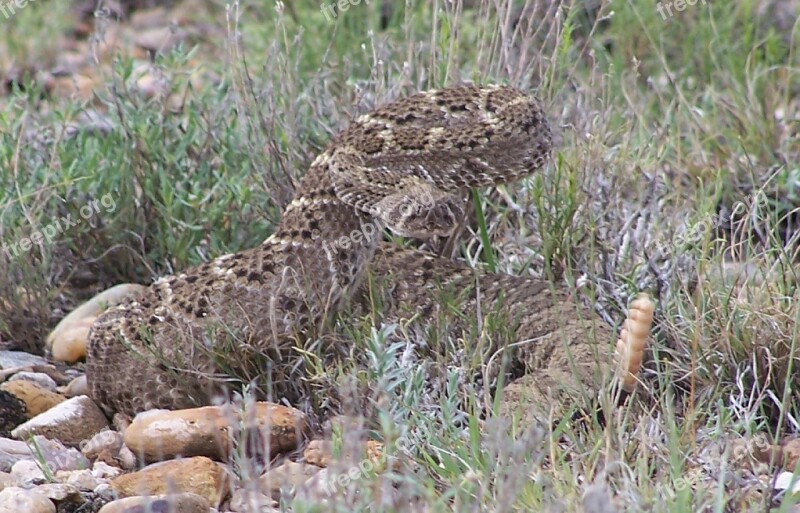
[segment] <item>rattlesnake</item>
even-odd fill
[[[471,268],[421,252],[379,242],[384,226],[401,235],[420,237],[449,234],[460,220],[465,206],[463,190],[515,180],[544,166],[551,151],[551,131],[538,101],[513,87],[464,85],[412,95],[388,104],[354,120],[311,165],[275,232],[257,248],[221,257],[173,276],[161,278],[138,294],[101,315],[90,330],[86,372],[92,396],[105,410],[132,414],[150,408],[180,408],[207,404],[227,380],[245,380],[251,354],[266,354],[276,362],[286,361],[302,338],[326,334],[332,314],[341,310],[343,302],[357,305],[366,294],[361,286],[367,269],[383,279],[384,319],[389,320],[418,316],[429,318],[442,306],[440,294],[449,287],[456,292],[462,313],[500,311],[514,322],[516,340],[532,339],[529,364],[557,371],[556,383],[577,366],[589,367],[604,359],[588,332],[595,328],[597,340],[611,341],[610,329],[578,308],[564,289],[526,278],[475,273]],[[458,322],[448,327],[453,336],[465,335],[469,322]]]

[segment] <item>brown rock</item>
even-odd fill
[[[259,484],[262,492],[276,500],[280,499],[281,495],[281,489],[286,488],[293,489],[303,484],[311,477],[320,471],[320,467],[311,464],[286,461],[281,465],[269,470],[259,478]]]
[[[360,442],[356,447],[346,445],[342,454],[338,456],[338,461],[355,462],[368,458],[377,464],[381,461],[383,452],[383,444],[375,441]],[[328,467],[331,463],[335,461],[332,441],[314,440],[309,443],[305,450],[303,455],[306,462],[321,467]]]
[[[42,435],[48,438],[58,440],[67,445],[77,446],[82,441],[90,438],[98,432],[108,427],[108,423],[105,416],[96,404],[86,396],[80,396],[66,400],[56,405],[47,411],[33,418],[12,431],[12,436],[18,439],[26,439],[37,434]]]
[[[66,398],[61,395],[43,388],[35,382],[27,380],[17,380],[13,381],[9,381],[0,385],[0,389],[13,395],[23,402],[26,408],[26,414],[29,419],[34,417],[48,410],[54,406],[64,401]]]
[[[226,418],[219,407],[211,406],[177,411],[153,410],[141,413],[135,417],[133,421],[124,432],[124,444],[146,462],[155,462],[179,457],[204,456],[215,459],[224,459],[227,453],[228,439],[228,431],[232,422]]]
[[[271,455],[295,449],[299,440],[307,430],[306,417],[296,409],[268,403],[258,403],[243,415],[227,406],[212,406],[174,411],[158,410],[142,413],[136,416],[124,433],[125,445],[147,462],[151,462],[183,456],[205,456],[224,461],[230,449],[231,441],[237,438],[235,431],[241,424],[256,430],[268,439]]]
[[[257,402],[254,407],[243,413],[243,424],[249,427],[255,427],[268,441],[271,456],[296,449],[301,441],[308,435],[309,429],[306,416],[298,410],[291,408],[266,402]]]
[[[103,506],[98,513],[136,513],[149,512],[190,513],[208,513],[210,507],[208,501],[204,498],[191,493],[180,493],[176,494],[155,496],[138,496],[125,498],[113,501]]]
[[[167,461],[153,464],[139,471],[121,476],[112,481],[113,488],[123,497],[131,497],[139,495],[163,495],[169,493],[194,493],[206,499],[212,506],[217,507],[229,492],[229,480],[224,467],[205,457],[199,456],[186,459]]]

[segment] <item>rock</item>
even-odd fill
[[[238,489],[233,492],[229,505],[229,509],[235,513],[276,513],[280,511],[277,507],[277,502],[268,496],[254,490],[242,489]]]
[[[22,460],[15,463],[11,469],[11,476],[24,487],[27,488],[46,482],[46,476],[37,462],[33,460]]]
[[[48,384],[44,388],[50,388],[50,383],[54,383],[57,385],[63,385],[68,383],[78,371],[74,369],[65,369],[63,372],[50,364],[44,365],[31,365],[23,367],[19,367],[0,370],[0,382],[7,380],[13,380],[16,375],[21,374],[21,377],[28,376],[33,376],[32,380],[43,380],[41,384]],[[46,378],[37,376],[39,373],[48,377]]]
[[[118,304],[125,299],[144,289],[143,285],[134,284],[120,284],[104,291],[87,301],[64,317],[47,337],[46,342],[46,348],[52,353],[54,358],[60,361],[73,362],[85,357],[88,334],[88,330],[94,319],[108,307]]]
[[[229,480],[224,467],[205,457],[198,456],[185,459],[173,460],[152,464],[139,471],[123,475],[111,481],[113,488],[123,497],[131,497],[139,495],[162,495],[168,492],[181,493],[193,493],[205,498],[212,506],[217,507],[229,492]]]
[[[112,457],[116,457],[123,445],[123,438],[121,434],[112,430],[104,430],[97,433],[90,439],[81,445],[81,452],[87,459],[94,460],[105,453]],[[101,461],[108,463],[105,458]]]
[[[25,404],[25,413],[28,419],[32,418],[40,414],[45,412],[66,399],[63,396],[47,389],[43,388],[36,382],[27,380],[12,380],[0,385],[0,389],[13,395]]]
[[[61,470],[76,470],[89,468],[90,464],[86,458],[75,448],[69,448],[56,440],[52,440],[36,435],[30,445],[34,448],[30,451],[35,454],[37,458],[43,457],[49,469],[55,472]]]
[[[0,369],[5,369],[41,365],[48,365],[47,361],[42,357],[19,351],[0,350]]]
[[[253,408],[248,408],[242,415],[242,424],[248,427],[255,427],[268,443],[270,456],[294,450],[309,435],[309,428],[306,416],[300,411],[296,409],[266,402],[256,402]]]
[[[123,472],[120,468],[103,463],[105,462],[96,461],[92,468],[92,474],[98,478],[107,479],[112,479],[117,477]]]
[[[337,483],[337,475],[334,475],[328,468],[324,468],[319,472],[309,478],[297,491],[301,500],[309,500],[315,502],[322,502],[326,499],[345,489],[352,480],[346,474],[338,474],[343,477],[341,483]]]
[[[80,445],[82,454],[89,460],[93,460],[96,468],[102,465],[104,467],[112,468],[115,470],[109,472],[119,472],[119,468],[128,469],[134,468],[136,464],[136,458],[128,448],[124,446],[122,436],[119,432],[109,429],[105,429],[95,434],[91,439],[83,441]]]
[[[99,486],[103,482],[90,470],[79,470],[75,471],[60,471],[56,473],[56,478],[62,482],[73,486],[79,490],[86,491],[92,491]]]
[[[66,447],[58,441],[50,440],[40,436],[35,436],[30,444],[5,438],[0,438],[0,471],[9,471],[16,462],[27,460],[31,461],[37,458],[43,458],[49,468],[55,472],[59,470],[66,470],[87,469],[91,464],[75,449]]]
[[[108,427],[108,423],[104,415],[97,405],[87,396],[79,396],[67,400],[58,404],[49,410],[33,418],[12,431],[12,436],[18,439],[24,439],[36,434],[42,435],[48,438],[58,440],[67,445],[77,446],[82,441],[90,438],[98,432]]]
[[[17,373],[11,377],[8,381],[26,380],[37,384],[41,388],[52,392],[56,392],[57,384],[54,379],[45,373],[23,371]]]
[[[111,502],[117,498],[116,492],[114,490],[111,483],[102,483],[96,487],[93,492],[97,496],[103,499],[107,502]]]
[[[131,470],[135,468],[138,460],[131,450],[127,447],[123,446],[120,451],[117,457],[117,460],[121,468],[127,470]]]
[[[115,413],[112,418],[112,424],[115,430],[122,433],[129,427],[131,423],[131,419],[127,416],[119,413]]]
[[[85,502],[80,493],[79,489],[71,484],[57,483],[49,483],[45,484],[42,484],[36,487],[36,490],[46,496],[47,498],[56,503],[69,500],[71,502],[76,502],[80,503]]]
[[[320,467],[305,463],[299,463],[290,461],[286,461],[281,465],[269,470],[259,478],[259,484],[262,492],[276,500],[279,500],[281,496],[281,489],[293,489],[308,481],[308,479],[320,471]]]
[[[343,454],[338,456],[337,460],[353,463],[357,463],[361,460],[368,459],[377,464],[381,463],[383,451],[383,444],[375,441],[368,441],[364,442],[360,442],[356,448],[350,444],[346,444]],[[306,462],[321,467],[328,467],[334,460],[333,445],[330,441],[314,440],[309,443],[305,450],[303,455]]]
[[[82,375],[69,382],[69,384],[63,387],[59,387],[58,392],[68,398],[83,395],[90,396],[90,391],[88,385],[86,375]]]
[[[19,461],[35,459],[30,449],[26,443],[20,441],[4,438],[0,438],[0,470],[5,471],[10,470],[15,463]]]
[[[0,491],[6,488],[14,486],[18,486],[20,484],[16,480],[11,474],[4,472],[0,472]]]
[[[204,498],[195,494],[189,493],[178,493],[178,494],[151,496],[136,496],[116,500],[107,504],[100,509],[98,513],[140,513],[149,512],[158,513],[162,512],[167,513],[209,513],[209,502]]]
[[[226,459],[230,449],[231,441],[238,438],[235,432],[241,424],[255,429],[269,440],[270,454],[277,454],[294,449],[307,430],[306,416],[295,409],[268,403],[258,403],[243,415],[227,406],[211,406],[174,411],[155,410],[138,414],[124,433],[124,444],[148,463],[177,457],[204,456],[220,460]]]
[[[800,481],[792,472],[782,471],[775,477],[773,487],[776,490],[788,490],[792,494],[796,494],[800,493]]]
[[[225,459],[230,425],[236,420],[227,418],[220,407],[210,406],[176,411],[160,410],[152,410],[138,414],[124,432],[124,444],[147,463],[171,459],[178,457],[206,456],[215,459]]]
[[[11,487],[0,491],[0,513],[56,513],[55,505],[46,497],[36,490],[28,490],[16,487]]]

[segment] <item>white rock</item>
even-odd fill
[[[774,490],[789,490],[793,494],[800,492],[800,476],[796,476],[791,472],[784,471],[779,474],[775,480],[774,485]]]
[[[118,460],[120,465],[122,469],[127,470],[133,470],[137,465],[137,459],[133,452],[127,447],[123,446],[120,450],[118,456]]]
[[[109,465],[103,462],[98,461],[94,463],[92,473],[95,477],[103,479],[112,479],[120,475],[123,471],[119,468]]]
[[[84,501],[80,496],[79,489],[73,485],[61,483],[46,483],[48,484],[43,484],[36,487],[36,491],[47,497],[49,499],[54,502],[60,502],[70,498],[78,498],[80,503]]]
[[[60,470],[72,470],[89,467],[89,462],[75,449],[66,447],[58,441],[50,440],[40,436],[35,436],[29,445],[24,442],[4,438],[0,438],[0,471],[9,471],[16,462],[26,460],[33,460],[42,456],[47,464],[54,472]]]
[[[0,369],[6,369],[13,368],[36,365],[46,365],[49,363],[45,359],[39,356],[19,351],[0,350]]]
[[[307,482],[309,478],[321,471],[321,468],[307,463],[300,463],[291,461],[287,461],[279,466],[270,469],[263,474],[259,479],[260,491],[274,499],[280,499],[283,490],[293,490]]]
[[[35,417],[14,429],[11,435],[18,439],[25,439],[36,434],[42,435],[48,438],[58,440],[65,444],[77,446],[82,441],[90,438],[100,431],[108,427],[107,419],[97,405],[88,396],[77,396],[56,405],[47,411]]]
[[[95,476],[93,472],[89,470],[78,470],[76,471],[63,472],[63,471],[57,473],[56,477],[63,482],[84,491],[92,491],[102,483],[101,479]]]
[[[329,468],[324,468],[312,476],[301,486],[297,489],[297,495],[303,499],[322,502],[338,493],[342,493],[342,490],[346,488],[346,481],[345,486],[341,486],[337,481],[337,476],[331,472]]]
[[[42,388],[56,393],[57,384],[53,378],[44,373],[22,371],[13,375],[8,381],[27,380],[35,383]]]
[[[27,459],[32,459],[32,455],[27,445],[23,442],[0,437],[0,471],[9,471],[15,462]]]
[[[15,478],[10,474],[5,472],[0,472],[0,491],[4,490],[3,489],[19,485]]]
[[[55,505],[46,497],[34,489],[28,490],[16,487],[11,487],[0,491],[0,513],[56,513]]]
[[[70,383],[63,387],[59,387],[56,391],[69,398],[84,395],[90,395],[90,388],[89,390],[87,379],[85,373],[73,379]]]
[[[209,504],[206,499],[192,493],[176,493],[178,494],[151,496],[135,496],[116,500],[107,504],[100,509],[98,513],[134,513],[147,511],[191,513],[209,513]]]
[[[92,491],[96,494],[101,498],[105,499],[109,501],[113,500],[116,496],[116,492],[115,492],[111,483],[101,483]]]
[[[35,485],[43,483],[46,481],[46,477],[38,463],[32,460],[23,460],[14,464],[11,470],[11,474],[14,479],[24,487],[31,487]]]

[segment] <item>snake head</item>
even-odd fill
[[[415,181],[412,185],[401,188],[399,192],[387,196],[375,205],[376,214],[392,232],[404,236],[418,238],[425,238],[433,236],[446,236],[451,234],[464,214],[463,201],[456,196],[443,192],[427,182]]]

